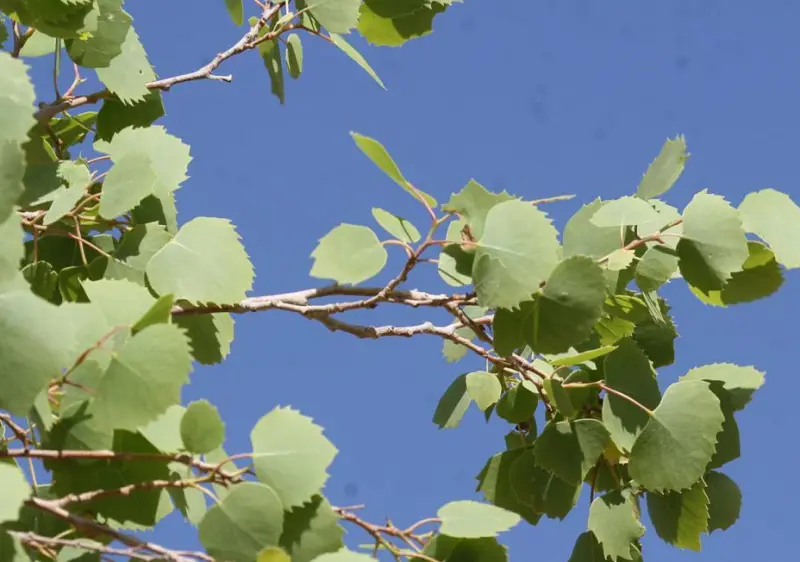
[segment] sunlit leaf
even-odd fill
[[[644,199],[650,199],[661,195],[669,190],[681,175],[689,155],[686,150],[685,138],[681,135],[674,138],[666,140],[658,156],[652,161],[637,188],[637,195]]]
[[[358,284],[378,274],[386,264],[388,257],[387,251],[372,230],[366,226],[347,224],[341,224],[333,229],[321,239],[311,255],[314,260],[310,275],[317,278],[331,279],[341,284]]]
[[[591,223],[598,227],[615,227],[618,229],[623,226],[637,226],[641,224],[645,224],[658,218],[658,213],[650,204],[642,199],[631,196],[626,196],[621,198],[607,202],[595,212],[591,219]]]
[[[223,444],[225,433],[225,425],[215,407],[206,400],[199,400],[189,404],[181,420],[180,427],[181,439],[187,450],[193,453],[206,453],[214,450]]]
[[[390,234],[399,240],[409,243],[415,243],[419,241],[421,236],[416,227],[411,223],[405,219],[380,208],[373,208],[372,213],[373,217],[380,226]]]
[[[240,26],[243,24],[243,16],[244,12],[243,5],[243,0],[225,0],[225,5],[228,13],[231,19],[235,25]]]
[[[96,5],[93,10],[92,24],[87,33],[75,39],[70,39],[66,41],[67,52],[72,60],[82,67],[91,68],[108,67],[114,58],[122,54],[122,46],[131,27],[132,18],[122,9],[123,0],[97,0]]]
[[[502,388],[500,383],[496,374],[483,371],[479,371],[466,374],[466,387],[468,395],[483,412],[498,401],[502,392]]]
[[[332,44],[336,46],[361,67],[365,71],[385,90],[386,88],[383,82],[374,70],[369,64],[365,58],[340,35],[335,33],[330,33],[330,37]]]
[[[465,220],[469,226],[472,237],[477,240],[483,235],[486,218],[490,210],[499,203],[516,199],[504,191],[500,193],[492,193],[472,178],[460,192],[451,196],[448,202],[442,205],[443,211],[456,213]]]
[[[592,419],[581,419],[572,421],[551,422],[547,424],[536,441],[533,449],[537,465],[546,470],[555,474],[568,483],[577,483],[581,482],[600,457],[609,440],[609,432],[600,421]]]
[[[331,33],[345,34],[355,28],[358,22],[359,16],[359,8],[362,0],[308,0],[308,8],[310,12],[314,17],[325,29]]]
[[[143,101],[149,90],[146,85],[157,78],[148,60],[147,55],[135,30],[131,27],[128,31],[121,48],[121,54],[115,57],[107,67],[97,68],[97,76],[109,90],[118,96],[122,102],[127,103]]]
[[[690,370],[678,380],[702,380],[711,382],[718,381],[729,394],[731,398],[731,404],[735,410],[741,410],[749,403],[753,394],[764,384],[764,374],[751,366],[741,366],[730,363],[715,363],[694,368]]]
[[[440,529],[441,533],[449,536],[467,538],[491,537],[500,532],[506,531],[518,524],[521,516],[494,505],[466,500],[449,503],[440,508],[437,514],[442,522]]]
[[[25,476],[18,466],[11,464],[0,463],[0,523],[10,521],[16,520],[18,517],[19,510],[30,495],[32,490]]]

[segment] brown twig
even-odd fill
[[[421,525],[442,522],[437,518],[430,518],[422,520],[405,529],[401,529],[390,524],[386,525],[378,525],[368,522],[346,508],[333,507],[334,511],[340,518],[361,528],[374,538],[376,545],[376,549],[381,546],[385,548],[397,558],[402,557],[412,558],[434,562],[439,561],[420,552],[427,542],[423,536],[414,534],[415,530]],[[411,551],[403,550],[386,537],[402,541],[411,547]]]

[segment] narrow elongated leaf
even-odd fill
[[[244,19],[243,15],[244,13],[243,4],[243,0],[225,0],[226,9],[231,19],[236,26],[242,26]]]
[[[458,426],[471,401],[470,396],[467,390],[466,375],[465,374],[456,378],[447,389],[439,401],[433,416],[433,422],[441,428],[454,428]]]
[[[31,488],[22,472],[16,464],[12,464],[0,463],[0,523],[17,520],[20,509],[31,493]]]
[[[637,515],[638,510],[633,499],[618,491],[613,491],[592,501],[589,512],[588,526],[602,547],[605,556],[613,560],[620,559],[633,560],[631,545],[644,535],[645,528],[641,523]]]
[[[600,457],[609,441],[609,432],[600,421],[592,419],[582,419],[573,421],[549,422],[536,441],[533,449],[537,465],[555,474],[567,483],[574,484],[582,482],[586,475]]]
[[[482,238],[487,215],[494,206],[500,203],[517,199],[504,191],[500,193],[493,193],[473,179],[471,179],[459,193],[452,195],[448,202],[443,205],[443,211],[457,213],[468,223],[472,238],[477,239]]]
[[[314,261],[310,275],[317,278],[330,279],[342,284],[358,284],[378,274],[386,264],[388,257],[386,250],[372,230],[366,226],[347,224],[341,224],[333,229],[321,239],[311,256]]]
[[[206,400],[199,400],[189,404],[180,422],[180,431],[182,441],[188,451],[201,454],[210,452],[221,446],[224,440],[225,432],[225,425],[219,415],[217,409]]]
[[[372,214],[377,223],[390,234],[399,240],[409,243],[415,243],[419,241],[421,236],[419,232],[415,226],[404,218],[395,215],[380,208],[372,208]]]
[[[612,345],[605,346],[578,353],[570,352],[563,355],[559,355],[552,359],[549,359],[550,364],[555,367],[560,366],[571,366],[583,364],[604,356],[610,353],[616,349],[616,346]]]
[[[297,33],[291,34],[287,40],[286,57],[286,63],[289,73],[292,78],[299,78],[303,67],[303,48],[301,38]]]
[[[473,271],[473,277],[480,304],[487,307],[515,308],[532,296],[555,269],[559,261],[560,247],[557,237],[557,232],[545,214],[533,206],[520,201],[506,201],[493,206],[487,214],[483,235],[477,243]]]
[[[711,382],[718,381],[722,383],[724,389],[728,392],[731,399],[731,404],[735,410],[741,410],[749,403],[753,394],[764,384],[764,374],[751,366],[741,366],[730,363],[716,363],[693,368],[678,380],[702,380]]]
[[[483,412],[498,401],[502,392],[502,388],[500,383],[496,374],[483,371],[479,371],[470,373],[466,375],[466,387],[468,395]]]
[[[154,420],[171,406],[180,402],[181,387],[187,382],[191,367],[191,359],[187,340],[176,326],[168,324],[156,324],[146,328],[133,337],[115,354],[107,371],[99,385],[90,411],[115,428],[135,430]]]
[[[680,493],[672,492],[663,495],[651,492],[647,493],[647,504],[649,515],[658,536],[666,542],[680,548],[685,548],[699,552],[701,548],[701,534],[708,530],[709,502],[703,481],[696,483],[690,488]]]
[[[690,488],[700,479],[714,454],[717,435],[722,429],[724,417],[719,401],[705,381],[686,380],[675,383],[668,387],[659,405],[652,413],[650,421],[638,437],[631,451],[629,462],[630,475],[649,491],[680,491]]]
[[[283,60],[281,56],[280,43],[275,39],[258,44],[259,52],[270,77],[271,89],[271,93],[276,96],[281,104],[285,104],[285,85],[283,71]]]
[[[149,126],[165,114],[165,111],[160,91],[151,90],[145,95],[142,101],[131,104],[123,103],[118,97],[111,97],[104,99],[101,109],[97,114],[96,130],[98,140],[110,141],[115,134],[129,126],[138,127],[145,127]]]
[[[746,231],[754,233],[767,243],[775,254],[778,262],[788,269],[800,268],[800,246],[797,242],[800,238],[800,208],[787,194],[771,189],[767,189],[748,194],[739,206],[739,210],[743,218],[743,226]]]
[[[174,238],[152,256],[146,267],[148,281],[158,294],[171,294],[191,301],[224,303],[242,300],[251,288],[254,276],[253,267],[234,227],[228,220],[209,217],[198,217],[184,224]]]
[[[681,135],[673,139],[666,140],[659,154],[649,166],[637,188],[637,195],[644,199],[650,199],[661,195],[669,190],[679,178],[682,173],[689,155],[686,151],[686,145],[685,138]]]
[[[705,190],[695,195],[684,211],[683,216],[683,235],[677,246],[680,271],[686,282],[704,292],[721,289],[734,272],[740,271],[749,254],[745,233],[742,228],[740,215],[722,197],[710,194]]]
[[[506,531],[518,524],[520,520],[519,515],[493,505],[467,500],[448,503],[438,510],[438,516],[442,522],[440,529],[442,534],[454,537],[471,538],[491,537],[500,532]]]
[[[437,201],[429,195],[419,190],[417,190],[407,181],[398,167],[388,152],[381,143],[374,139],[351,131],[351,136],[360,150],[380,169],[406,191],[416,199],[425,201],[430,207],[434,207],[438,205]]]
[[[738,486],[731,478],[724,474],[716,471],[711,471],[705,475],[706,491],[709,500],[708,509],[708,532],[711,533],[716,530],[727,530],[738,520],[742,502],[742,493]]]
[[[267,485],[253,482],[244,482],[233,487],[220,503],[209,509],[198,527],[200,541],[211,556],[234,562],[251,562],[256,559],[259,552],[266,547],[278,545],[284,520],[283,506],[275,491]]]
[[[383,82],[374,70],[369,64],[365,58],[340,35],[336,33],[330,33],[331,42],[355,62],[375,80],[381,88],[386,89],[386,87]]]
[[[251,432],[251,440],[253,448],[256,475],[260,481],[273,487],[285,508],[302,505],[323,487],[328,477],[327,470],[338,450],[323,436],[321,427],[313,423],[311,419],[290,408],[277,407],[258,421]]]
[[[650,222],[658,219],[658,213],[650,204],[642,199],[631,196],[627,196],[619,199],[609,201],[595,212],[591,219],[591,223],[598,227],[614,227],[618,229],[623,226],[636,226]]]

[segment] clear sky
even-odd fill
[[[210,82],[178,85],[164,97],[168,114],[161,123],[192,147],[191,177],[178,193],[179,222],[201,215],[227,217],[236,224],[256,268],[255,294],[284,292],[322,284],[308,276],[316,240],[340,222],[372,225],[370,207],[381,206],[425,226],[425,213],[358,151],[347,133],[353,130],[383,141],[410,180],[442,201],[473,177],[488,187],[533,199],[572,192],[577,199],[548,206],[560,229],[582,203],[630,194],[667,137],[685,133],[692,156],[682,178],[665,199],[680,209],[704,187],[737,205],[747,192],[772,186],[800,201],[798,146],[800,83],[800,3],[790,0],[555,1],[491,2],[467,0],[436,19],[436,32],[402,47],[361,50],[389,87],[385,92],[334,47],[307,36],[304,76],[288,84],[285,107],[270,94],[268,76],[255,52],[228,61],[220,72],[234,74],[234,83]],[[474,405],[458,430],[439,430],[430,420],[438,398],[456,375],[483,367],[475,358],[447,365],[437,339],[361,341],[282,311],[238,317],[232,355],[223,365],[196,369],[184,399],[208,398],[218,406],[228,425],[227,451],[248,452],[251,425],[276,405],[293,405],[322,425],[339,450],[326,491],[334,505],[368,504],[362,515],[377,522],[387,515],[400,526],[432,515],[449,500],[477,498],[474,478],[490,455],[504,450],[505,421],[486,424]],[[660,372],[662,389],[692,366],[725,360],[766,370],[767,383],[739,416],[743,457],[723,468],[743,488],[743,517],[731,530],[704,538],[703,554],[681,552],[660,542],[648,521],[643,553],[648,561],[787,559],[797,526],[796,433],[787,425],[794,416],[796,323],[791,311],[800,309],[800,274],[792,271],[777,296],[726,310],[704,307],[680,281],[666,288],[680,333],[677,364]],[[160,78],[196,69],[236,40],[242,31],[229,22],[222,0],[211,2],[127,2],[136,27]],[[535,528],[523,523],[504,537],[512,560],[567,560],[576,536],[586,528],[588,493],[564,522],[544,520]],[[175,512],[154,536],[171,547],[197,547],[196,535]],[[356,315],[377,324],[425,321],[424,311],[381,310]],[[412,278],[408,286],[435,291],[446,290],[431,268]],[[360,529],[347,528],[350,547],[369,540]],[[379,282],[394,274],[402,262],[398,251]]]

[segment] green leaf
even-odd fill
[[[552,473],[538,466],[534,452],[530,450],[519,449],[525,451],[514,463],[511,470],[511,477],[515,493],[521,502],[533,508],[535,512],[544,514],[550,518],[564,519],[577,502],[581,488],[581,484],[568,483]]]
[[[592,202],[581,207],[581,209],[572,216],[565,226],[563,234],[563,254],[565,258],[576,255],[583,255],[596,258],[602,258],[621,248],[623,244],[620,228],[610,227],[597,227],[591,221],[592,216],[602,207],[608,203],[597,199]],[[616,287],[619,272],[605,271],[604,274],[610,287]]]
[[[180,427],[181,439],[187,450],[196,454],[208,453],[220,447],[223,443],[225,435],[225,425],[219,415],[217,409],[206,400],[199,400],[189,404],[181,420]]]
[[[90,301],[98,306],[102,311],[107,326],[132,326],[144,316],[156,302],[147,289],[126,280],[99,280],[95,281],[84,281],[83,287]]]
[[[231,19],[236,26],[242,26],[244,19],[243,0],[225,0],[226,9]]]
[[[518,200],[505,192],[495,194],[490,192],[472,178],[458,194],[453,194],[448,202],[443,205],[442,209],[447,212],[457,213],[466,220],[473,238],[478,240],[483,235],[486,218],[490,210],[495,206],[506,201]]]
[[[419,241],[421,237],[419,232],[414,225],[405,219],[380,208],[372,208],[372,214],[377,223],[389,233],[397,239],[411,244]]]
[[[122,54],[122,46],[131,27],[132,19],[122,8],[122,0],[98,0],[94,7],[90,25],[86,27],[78,38],[66,40],[67,52],[72,60],[79,65],[86,68],[95,68],[108,67],[113,59]]]
[[[352,131],[349,133],[358,147],[373,163],[407,192],[412,195],[415,199],[423,201],[432,208],[438,205],[437,201],[429,195],[413,187],[404,177],[397,165],[382,144],[374,139]],[[361,0],[354,0],[358,2]]]
[[[663,319],[658,321],[652,317],[638,323],[635,327],[632,338],[645,353],[656,368],[672,364],[675,359],[674,342],[678,335],[674,323],[668,314],[669,308],[664,300],[659,298],[658,303],[658,308]]]
[[[552,377],[544,380],[543,385],[546,395],[558,412],[563,416],[568,418],[575,415],[576,409],[570,398],[569,394],[563,387],[563,382],[556,377]]]
[[[524,381],[507,391],[497,403],[496,410],[498,416],[512,423],[518,423],[530,420],[533,416],[539,401],[538,393],[529,381]]]
[[[658,212],[647,202],[639,198],[631,196],[626,196],[621,198],[607,202],[595,212],[590,221],[594,226],[603,228],[610,227],[614,227],[619,233],[619,228],[623,226],[638,226],[658,219]]]
[[[740,271],[749,254],[745,235],[739,213],[720,196],[710,194],[705,189],[695,195],[683,212],[683,235],[677,246],[680,271],[686,282],[704,292],[721,289],[734,272]]]
[[[483,371],[478,371],[466,374],[466,387],[468,395],[482,411],[486,410],[497,402],[500,398],[502,391],[501,385],[496,374]]]
[[[514,464],[526,453],[527,449],[521,447],[495,455],[489,459],[477,477],[478,482],[477,491],[480,491],[486,500],[497,506],[521,515],[528,522],[535,525],[541,517],[531,507],[521,502],[516,492],[516,487],[525,484],[513,480],[514,477],[525,479],[528,473],[524,471],[513,471]]]
[[[605,554],[595,535],[591,531],[587,531],[579,535],[573,548],[568,562],[607,562]]]
[[[488,307],[516,308],[538,291],[541,283],[549,277],[559,262],[560,247],[557,237],[557,232],[545,214],[530,204],[519,201],[506,201],[493,206],[487,214],[483,235],[477,243],[473,271],[473,277],[480,305]]]
[[[24,233],[22,229],[20,218],[17,213],[11,213],[5,220],[0,222],[0,283],[5,283],[15,278],[18,274],[20,263],[24,256],[24,247],[23,243]]]
[[[171,406],[161,415],[151,422],[139,429],[139,433],[145,437],[148,441],[160,451],[167,454],[180,452],[183,448],[183,442],[181,436],[180,425],[187,408],[177,404]]]
[[[171,312],[174,302],[172,295],[164,295],[156,300],[152,306],[131,328],[132,336],[150,325],[170,323],[171,319]]]
[[[778,262],[788,269],[800,268],[800,248],[796,242],[800,237],[800,208],[787,194],[771,189],[765,189],[760,191],[748,194],[739,206],[739,211],[743,219],[743,227],[745,231],[756,234],[770,246],[776,257]]]
[[[32,490],[25,476],[19,468],[14,464],[10,464],[0,463],[0,523],[17,519],[21,507],[31,494]]]
[[[537,466],[555,474],[567,483],[576,484],[581,483],[589,471],[597,462],[609,441],[609,432],[600,421],[592,419],[580,419],[572,421],[551,422],[547,424],[541,434],[536,441],[533,449]]]
[[[121,48],[121,54],[113,59],[108,67],[97,68],[97,75],[104,85],[124,103],[139,102],[144,100],[149,90],[146,85],[157,78],[148,60],[147,55],[135,30],[132,26],[128,31]]]
[[[457,0],[411,0],[404,2],[381,0],[365,0],[361,7],[358,28],[359,32],[369,43],[379,46],[398,46],[413,38],[421,37],[432,32],[433,20],[436,15],[445,11],[448,6]]]
[[[69,359],[73,336],[70,329],[59,321],[59,308],[26,291],[13,290],[0,294],[0,387],[0,407],[17,416],[27,415],[36,398],[52,379],[57,378]]]
[[[690,290],[703,302],[710,305],[725,307],[729,305],[753,301],[773,295],[782,285],[784,281],[783,275],[772,251],[759,242],[748,241],[749,256],[742,266],[742,271],[734,272],[720,291],[713,291],[704,292],[690,285]]]
[[[263,548],[278,545],[284,518],[283,507],[275,491],[267,485],[253,482],[243,482],[233,487],[220,503],[210,508],[198,526],[199,539],[209,554],[215,558],[238,562],[252,562]]]
[[[27,280],[30,285],[31,291],[36,295],[46,300],[51,300],[54,293],[58,286],[58,276],[53,270],[52,266],[48,262],[41,261],[33,263],[30,263],[21,270],[23,277]]]
[[[318,22],[330,33],[346,34],[358,25],[360,0],[308,0],[308,7],[309,11]]]
[[[689,157],[684,136],[680,135],[672,139],[667,139],[656,159],[652,161],[637,188],[637,196],[647,200],[656,197],[668,191],[678,179],[682,173],[686,162]]]
[[[287,40],[286,57],[286,63],[289,73],[292,78],[299,78],[303,67],[303,49],[301,39],[299,35],[295,33],[290,35]]]
[[[714,453],[717,434],[721,431],[724,417],[719,401],[705,381],[686,380],[675,383],[668,387],[658,407],[652,412],[650,421],[638,437],[630,453],[629,466],[630,475],[649,491],[680,491],[690,487],[701,478]]]
[[[0,170],[0,222],[4,222],[12,212],[13,206],[24,190],[23,181],[26,163],[22,145],[28,141],[28,132],[36,123],[33,114],[35,109],[34,104],[36,98],[33,86],[27,74],[28,66],[16,59],[6,52],[0,50]]]
[[[764,374],[751,366],[741,366],[729,363],[716,363],[693,368],[678,380],[683,381],[700,380],[712,382],[717,381],[722,383],[723,387],[728,393],[731,399],[731,406],[737,411],[743,409],[750,401],[753,394],[764,384]]]
[[[340,519],[327,500],[320,495],[315,495],[310,501],[285,513],[283,532],[279,543],[286,551],[290,553],[292,562],[308,562],[323,554],[337,551],[343,547],[343,539],[344,531],[339,524]]]
[[[725,474],[711,470],[705,475],[706,491],[708,498],[708,532],[711,533],[716,530],[727,530],[738,520],[742,502],[742,494],[737,484]]]
[[[678,269],[679,261],[677,256],[666,251],[662,245],[657,245],[648,249],[639,261],[634,272],[634,277],[639,288],[644,292],[655,291],[668,281],[675,273]]]
[[[156,324],[146,328],[134,336],[114,354],[109,367],[99,385],[90,411],[116,428],[135,430],[157,418],[171,406],[180,402],[181,388],[188,380],[191,369],[191,358],[186,338],[176,326],[168,324]]]
[[[621,559],[633,560],[631,545],[644,535],[645,528],[638,519],[638,509],[633,498],[619,491],[613,491],[592,501],[589,512],[588,527],[598,540],[606,557],[614,560]]]
[[[257,553],[256,562],[292,562],[291,558],[283,549],[276,547],[268,547]]]
[[[466,373],[456,378],[449,386],[439,401],[433,416],[433,422],[441,428],[454,428],[458,426],[471,401],[467,388]]]
[[[311,419],[290,408],[277,407],[258,421],[251,432],[251,439],[254,455],[253,459],[256,475],[260,481],[273,487],[286,508],[302,505],[323,487],[328,477],[327,470],[338,450],[323,436],[321,427],[313,423]]]
[[[439,509],[437,514],[441,521],[440,533],[453,537],[470,538],[493,537],[498,533],[506,531],[518,524],[520,520],[519,515],[493,505],[466,500],[448,503]]]
[[[541,294],[536,301],[536,308],[534,314],[528,318],[524,333],[527,342],[534,351],[548,354],[564,352],[588,339],[596,322],[600,319],[605,299],[606,286],[602,270],[593,259],[585,256],[572,256],[561,261],[551,273]]]
[[[105,271],[104,276],[110,279],[126,279],[143,286],[145,285],[145,273],[147,265],[152,257],[172,239],[172,235],[161,225],[156,222],[138,224],[123,234],[116,250]]]
[[[438,261],[438,271],[439,275],[448,285],[458,287],[471,284],[471,278],[472,264],[471,261],[468,268],[461,267],[456,257],[450,255],[444,251],[439,254]],[[449,223],[446,237],[446,241],[459,242],[461,238],[460,234],[461,230],[466,224],[464,220],[456,220]]]
[[[497,353],[503,356],[509,356],[526,345],[523,335],[523,327],[526,322],[533,322],[529,317],[533,313],[534,305],[532,302],[525,302],[516,310],[510,310],[503,308],[498,308],[494,316],[492,324],[492,330],[494,341],[494,346]]]
[[[603,368],[606,385],[635,400],[646,408],[653,409],[657,407],[661,399],[661,395],[656,379],[656,374],[644,352],[631,339],[624,339],[619,342],[618,348],[605,357]],[[602,406],[602,419],[616,445],[623,450],[629,451],[650,420],[650,416],[644,410],[618,395],[608,392]]]
[[[130,126],[135,128],[148,127],[161,117],[165,115],[165,111],[160,90],[151,90],[144,96],[142,101],[131,104],[124,103],[117,97],[109,97],[104,99],[101,109],[97,114],[96,130],[98,140],[110,141],[115,134]]]
[[[370,556],[364,554],[351,551],[346,548],[342,548],[341,550],[331,553],[326,553],[313,559],[316,562],[374,562],[374,559]]]
[[[99,207],[100,216],[109,220],[124,214],[136,206],[146,196],[154,193],[159,179],[148,154],[132,152],[124,155],[109,170],[105,179]]]
[[[234,320],[230,314],[220,313],[211,315],[179,315],[173,317],[173,322],[185,331],[188,338],[194,359],[204,365],[219,363],[228,356],[234,335]]]
[[[285,85],[283,73],[283,60],[281,57],[279,42],[275,39],[258,44],[259,52],[270,77],[271,87],[271,93],[276,96],[281,104],[285,104]]]
[[[337,47],[355,62],[375,80],[382,89],[386,90],[386,87],[380,78],[369,64],[365,58],[340,35],[335,33],[330,33],[329,36],[332,44]]]
[[[595,349],[591,349],[583,352],[579,352],[571,351],[563,355],[559,355],[555,358],[550,358],[549,362],[553,367],[564,366],[573,366],[583,364],[604,356],[614,351],[617,347],[613,345],[607,345]]]
[[[647,504],[649,515],[658,536],[666,542],[680,548],[685,548],[699,552],[701,548],[701,534],[708,530],[709,506],[709,497],[707,496],[704,483],[700,481],[691,486],[688,490],[681,492],[670,492],[663,495],[651,492],[647,492]]]
[[[311,255],[314,260],[310,275],[317,278],[332,279],[341,284],[358,284],[378,274],[386,264],[388,257],[386,250],[372,230],[366,226],[347,224],[340,224],[323,237]]]
[[[159,294],[173,294],[177,298],[191,301],[225,303],[242,300],[251,288],[254,276],[253,267],[234,227],[228,220],[209,217],[196,217],[182,226],[175,237],[153,255],[146,267],[147,278],[153,289]]]

